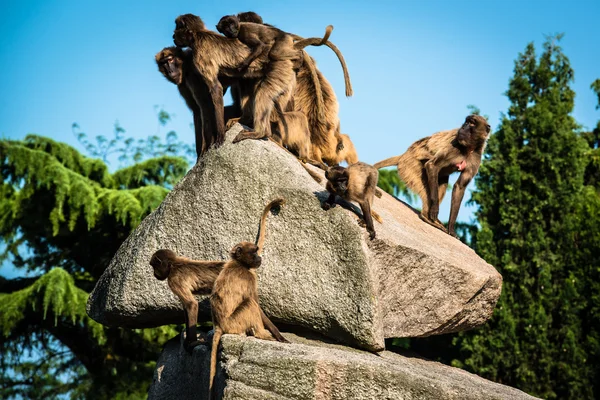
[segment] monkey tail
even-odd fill
[[[256,244],[258,248],[257,254],[261,256],[265,239],[265,226],[267,217],[270,210],[275,207],[285,205],[285,199],[281,198],[277,198],[266,205],[263,211],[259,227],[259,233],[258,238]]]
[[[382,167],[396,166],[399,164],[401,156],[396,156],[381,161],[374,164],[374,167],[377,169],[384,168]]]
[[[345,85],[346,91],[345,93],[346,97],[351,97],[353,94],[353,90],[346,63],[344,58],[342,54],[339,50],[334,44],[328,41],[324,44],[328,47],[335,53],[339,60],[342,66],[343,70]]]
[[[324,103],[323,94],[319,77],[318,76],[315,63],[305,50],[302,50],[304,64],[305,62],[310,73],[312,79],[316,96],[316,102],[317,116],[319,120],[323,125],[327,124],[324,107]]]
[[[326,28],[325,34],[322,38],[318,38],[312,37],[314,38],[301,39],[294,43],[294,48],[297,50],[301,50],[310,45],[315,46],[319,46],[326,45],[333,29],[333,25],[328,25]],[[293,37],[294,39],[299,38],[298,36],[294,35]]]
[[[218,348],[220,339],[222,335],[222,331],[219,327],[215,327],[213,337],[211,353],[210,365],[209,386],[209,390],[208,399],[211,400],[212,398],[214,379],[216,372],[216,368]]]

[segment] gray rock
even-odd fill
[[[171,192],[160,206],[140,224],[120,248],[96,286],[88,301],[88,314],[95,320],[105,325],[137,328],[184,322],[181,305],[164,282],[156,280],[148,263],[153,252],[161,248],[171,249],[181,255],[198,259],[226,259],[231,248],[240,241],[255,239],[262,207],[277,196],[285,197],[287,202],[279,214],[269,216],[263,262],[259,272],[260,303],[276,323],[307,328],[344,343],[375,351],[384,349],[384,338],[422,336],[468,329],[482,324],[490,317],[501,290],[501,276],[470,249],[459,241],[420,221],[415,211],[402,202],[386,194],[375,200],[374,208],[383,218],[384,224],[375,223],[377,238],[371,242],[365,230],[358,226],[355,214],[339,206],[325,212],[320,205],[327,195],[323,185],[316,183],[293,157],[270,142],[249,140],[235,145],[229,143],[241,128],[238,124],[228,133],[227,142],[218,149],[211,149]],[[210,320],[207,298],[201,298],[200,319]]]
[[[462,400],[505,399],[535,399],[519,390],[492,382],[460,369],[413,357],[407,357],[387,351],[377,354],[311,341],[289,334],[284,334],[293,344],[285,344],[232,335],[223,335],[215,384],[216,398],[226,400],[305,399],[326,400],[391,399],[458,399]],[[149,395],[150,400],[180,399],[207,399],[210,351],[210,346],[198,346],[191,357],[183,351],[178,337],[167,344],[158,361]]]

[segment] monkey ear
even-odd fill
[[[236,248],[234,250],[234,254],[236,257],[240,257],[242,252],[242,250],[241,246],[236,246]]]

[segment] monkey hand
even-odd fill
[[[235,117],[237,118],[232,118],[228,120],[225,127],[226,127],[226,130],[228,130],[232,128],[240,119],[239,117]]]
[[[331,204],[327,202],[324,202],[322,205],[323,210],[327,211],[328,210],[334,207],[335,207],[335,203]]]
[[[369,236],[370,240],[371,240],[375,239],[376,235],[376,233],[373,229],[372,231],[369,231]]]

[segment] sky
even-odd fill
[[[171,46],[175,17],[189,12],[201,16],[211,30],[222,16],[250,10],[258,12],[266,22],[304,37],[321,36],[329,23],[335,27],[330,39],[342,52],[347,62],[354,90],[354,97],[345,98],[342,70],[336,57],[328,48],[307,47],[338,96],[342,131],[351,136],[362,162],[372,163],[402,153],[412,142],[436,132],[460,126],[468,112],[467,105],[474,104],[489,116],[493,131],[509,105],[505,95],[515,59],[529,42],[534,42],[539,53],[546,34],[566,33],[561,45],[575,72],[575,119],[585,127],[593,127],[600,118],[600,111],[596,110],[597,99],[589,87],[600,75],[600,35],[597,29],[600,0],[446,1],[281,1],[112,1],[52,1],[0,0],[0,138],[20,139],[31,132],[68,143],[83,151],[70,128],[75,121],[87,135],[112,135],[115,120],[132,136],[141,138],[157,133],[156,105],[176,116],[162,132],[175,129],[182,140],[193,143],[192,117],[175,86],[165,80],[157,69],[153,56],[163,47]],[[463,205],[458,220],[472,221],[473,206]],[[441,220],[447,220],[450,199],[447,195],[440,211]],[[6,276],[6,266],[0,272]]]

